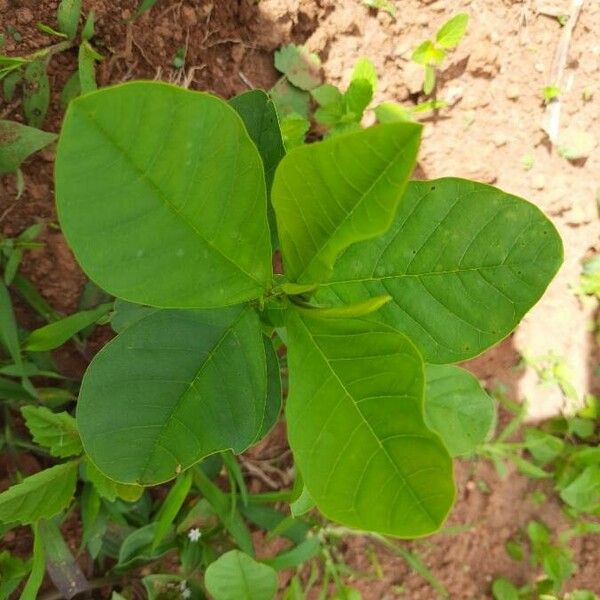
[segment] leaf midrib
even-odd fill
[[[225,254],[221,249],[208,239],[188,220],[175,208],[168,198],[167,193],[163,191],[156,181],[152,178],[146,170],[141,168],[130,156],[127,152],[94,117],[93,113],[81,112],[96,128],[111,145],[125,158],[127,162],[138,176],[140,181],[146,181],[156,193],[158,197],[171,212],[184,224],[193,231],[197,237],[243,275],[258,284],[260,289],[264,289],[265,285],[254,275],[246,271]]]
[[[503,268],[510,268],[508,262],[504,262],[500,264],[477,267],[470,267],[454,269],[450,269],[439,271],[424,271],[420,273],[396,273],[383,276],[375,276],[360,278],[356,278],[340,280],[332,280],[322,283],[320,287],[330,287],[341,284],[369,282],[378,282],[391,279],[416,278],[436,276],[460,274],[470,272],[477,272],[489,270],[493,270]],[[514,263],[509,264],[514,267],[524,266],[526,264]]]
[[[401,472],[389,453],[373,429],[370,423],[364,416],[353,397],[330,363],[327,357],[315,340],[310,330],[304,322],[301,316],[297,315],[297,318],[301,323],[311,341],[328,368],[332,375],[337,381],[343,391],[350,400],[352,404],[359,416],[365,424],[376,442],[383,452],[400,479],[403,483],[404,487],[413,499],[418,507],[420,507],[425,514],[431,521],[434,526],[437,526],[437,521],[425,505],[414,492],[405,475]]]

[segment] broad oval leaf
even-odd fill
[[[138,82],[103,89],[70,102],[58,147],[56,167],[57,206],[62,229],[80,264],[92,280],[115,296],[141,304],[169,308],[206,308],[237,304],[261,296],[271,280],[271,252],[266,214],[266,193],[261,158],[236,112],[226,102],[207,94],[188,91],[162,83]]]
[[[421,126],[413,123],[390,123],[293,149],[282,160],[276,172],[272,193],[286,275],[291,282],[312,283],[328,279],[335,260],[342,251],[355,242],[372,238],[385,232],[391,223],[415,163],[420,142]]]
[[[63,463],[32,475],[0,494],[0,522],[7,523],[18,523],[22,525],[32,524],[42,519],[47,519],[53,517],[69,505],[73,496],[77,479],[78,461]]]
[[[438,436],[426,427],[423,416],[424,372],[422,360],[414,345],[402,334],[385,325],[363,320],[334,320],[312,319],[291,311],[288,320],[289,342],[288,357],[290,379],[287,418],[289,441],[305,484],[317,507],[330,519],[361,529],[403,537],[415,537],[431,533],[439,528],[453,503],[454,489],[451,459]]]
[[[474,452],[479,445],[485,442],[495,420],[495,410],[492,398],[486,393],[477,379],[467,371],[453,365],[426,365],[426,376],[425,416],[428,426],[438,433],[452,456],[466,455]]]
[[[277,573],[272,567],[258,562],[246,554],[237,550],[230,550],[208,566],[205,576],[205,583],[208,591],[215,600],[272,600],[277,592],[278,582]]]
[[[77,421],[84,448],[95,465],[110,478],[122,483],[155,484],[168,480],[210,454],[230,448],[237,453],[242,452],[255,440],[264,423],[267,392],[265,350],[258,316],[251,307],[235,307],[227,309],[207,311],[159,311],[144,318],[126,329],[94,358],[83,379],[77,410]]]
[[[410,182],[392,227],[383,237],[350,247],[338,261],[330,281],[319,289],[317,300],[323,303],[350,303],[383,294],[391,295],[393,300],[380,309],[373,317],[402,331],[413,340],[429,363],[457,362],[476,356],[508,335],[526,313],[540,298],[562,262],[562,242],[552,223],[533,204],[487,185],[454,178],[447,178],[425,182]]]

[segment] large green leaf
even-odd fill
[[[550,221],[532,204],[487,185],[454,178],[447,178],[425,182],[413,182],[409,185],[393,225],[383,237],[350,247],[339,260],[330,281],[322,288],[317,297],[323,303],[349,303],[388,293],[394,299],[376,313],[374,317],[406,333],[420,349],[426,361],[432,363],[457,362],[477,355],[509,334],[525,314],[540,298],[563,260],[561,239]]]
[[[439,434],[452,456],[466,455],[474,452],[479,445],[485,442],[495,419],[494,403],[490,396],[485,392],[476,378],[467,371],[453,365],[426,365],[426,376],[425,415],[428,426]]]
[[[58,147],[56,167],[57,202],[61,226],[79,262],[92,280],[115,296],[137,303],[169,308],[206,308],[236,304],[260,296],[271,282],[271,252],[267,220],[265,184],[261,158],[238,115],[227,103],[215,97],[159,83],[137,82],[100,90],[70,102]]]
[[[413,123],[390,123],[293,149],[281,162],[276,172],[272,193],[273,204],[275,209],[286,274],[291,282],[311,283],[326,280],[338,255],[352,243],[382,234],[390,225],[414,165],[420,141],[421,126]]]
[[[215,600],[273,600],[277,591],[278,581],[276,572],[272,567],[259,563],[246,554],[237,550],[231,550],[221,556],[207,568],[205,578],[207,590]]]
[[[290,445],[307,489],[318,507],[328,518],[357,528],[403,537],[422,536],[438,529],[450,509],[454,496],[451,459],[438,436],[426,427],[423,416],[424,372],[422,360],[414,345],[402,334],[385,325],[363,320],[336,320],[312,319],[293,311],[288,318],[289,342],[288,356],[290,377],[287,420]]]
[[[257,313],[251,307],[235,307],[227,309],[207,311],[157,311],[127,328],[95,357],[84,378],[77,409],[77,420],[84,448],[97,467],[116,482],[150,485],[168,480],[208,455],[229,448],[239,453],[247,448],[256,438],[265,418],[267,387],[265,351]]]
[[[78,461],[67,462],[39,472],[26,478],[21,482],[14,485],[0,495],[0,522],[9,523],[18,523],[23,525],[35,523],[40,519],[52,517],[68,506],[74,494],[77,477]]]

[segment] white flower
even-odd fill
[[[191,542],[198,542],[202,535],[201,531],[197,528],[194,528],[188,531],[188,538],[189,538]]]
[[[191,596],[191,590],[188,588],[187,588],[181,592],[181,597],[185,599],[189,599]]]
[[[181,591],[183,591],[187,589],[187,582],[184,580],[182,580],[179,585],[180,592]]]

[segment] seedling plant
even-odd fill
[[[423,92],[427,96],[433,93],[436,87],[437,71],[446,58],[448,51],[454,49],[460,42],[466,32],[469,18],[468,14],[464,13],[459,13],[446,22],[437,32],[435,40],[427,40],[422,43],[416,48],[411,57],[412,61],[424,67],[424,75]]]
[[[322,538],[311,536],[307,520],[324,518],[349,528],[404,538],[422,537],[440,529],[454,501],[452,457],[471,453],[487,438],[493,419],[493,402],[471,375],[453,364],[477,355],[509,334],[545,289],[562,261],[561,240],[551,224],[533,204],[489,186],[456,178],[410,182],[420,143],[421,125],[397,120],[333,134],[323,141],[286,149],[273,102],[261,91],[248,92],[229,101],[160,83],[136,82],[99,90],[70,102],[56,154],[56,195],[61,228],[99,298],[116,297],[114,305],[101,301],[72,317],[56,320],[24,337],[13,324],[2,332],[9,371],[30,402],[21,412],[36,444],[53,457],[53,465],[0,493],[0,520],[6,531],[17,525],[31,525],[35,538],[33,563],[25,565],[7,554],[0,555],[12,570],[14,587],[30,572],[23,598],[34,598],[55,546],[75,570],[57,526],[69,513],[78,479],[84,488],[79,503],[86,550],[94,557],[115,561],[113,576],[179,548],[182,574],[145,577],[149,598],[169,590],[197,598],[206,590],[215,598],[273,598],[277,590],[276,569],[292,568],[321,555],[341,597],[353,597],[337,579]],[[30,355],[46,353],[108,316],[117,335],[91,362],[78,393],[77,417],[36,405],[41,395],[31,382]],[[287,432],[294,459],[294,489],[249,495],[235,457],[265,437],[278,420],[284,394]],[[290,539],[295,546],[273,558],[257,562],[246,521]],[[146,488],[173,481],[165,501],[156,506]],[[231,490],[225,494],[213,479],[224,468]],[[237,548],[217,558],[224,539],[233,539]],[[239,592],[245,578],[255,583],[251,597]],[[290,379],[282,385],[280,361],[285,360]],[[77,590],[96,585],[77,574]],[[285,512],[264,505],[265,501],[289,504]],[[203,581],[192,575],[201,566]]]

